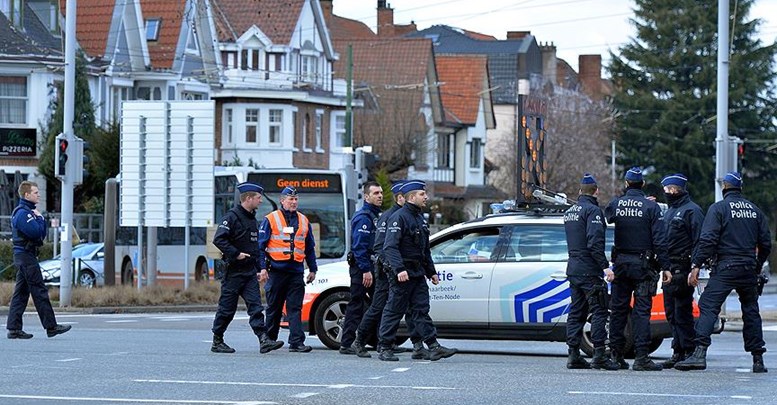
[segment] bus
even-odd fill
[[[319,265],[344,260],[350,244],[350,233],[349,220],[356,202],[349,198],[345,173],[341,171],[297,169],[256,169],[248,167],[225,167],[217,166],[214,170],[214,224],[240,199],[235,185],[247,181],[259,184],[264,188],[263,201],[257,211],[257,220],[261,221],[265,215],[278,208],[280,193],[286,186],[295,186],[300,194],[299,211],[307,216],[311,223],[316,243],[316,254]],[[157,249],[156,254],[156,279],[159,284],[184,286],[184,266],[186,254],[184,227],[156,228]],[[115,237],[114,271],[116,284],[136,284],[138,263],[137,228],[118,226],[120,196],[105,196],[118,202],[110,206],[106,203],[106,216],[113,215],[117,224],[112,230],[107,220],[105,234],[113,233]],[[220,259],[220,254],[210,242],[215,231],[214,226],[209,228],[190,227],[190,241],[188,262],[192,267],[189,272],[189,281],[205,281],[214,279],[214,261]],[[146,241],[151,229],[147,228],[143,232],[144,244],[141,257],[144,275],[146,270]]]

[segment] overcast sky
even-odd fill
[[[531,31],[539,43],[552,42],[557,46],[557,55],[565,60],[577,70],[578,54],[601,54],[607,63],[608,50],[614,50],[635,35],[635,29],[628,21],[633,15],[634,2],[629,0],[395,0],[388,0],[394,11],[395,24],[406,24],[414,21],[420,30],[439,23],[491,35],[499,39],[505,39],[507,31]],[[333,0],[334,14],[361,21],[375,31],[377,0]],[[777,40],[777,0],[757,0],[751,12],[750,19],[758,17],[764,20],[760,28],[760,39],[768,44]],[[712,4],[714,0],[704,0]]]

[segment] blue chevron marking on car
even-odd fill
[[[568,303],[555,309],[547,311],[543,315],[543,322],[549,323],[553,322],[553,319],[561,316],[568,312],[569,307]]]
[[[542,298],[537,301],[530,303],[528,307],[529,314],[529,322],[538,322],[539,315],[542,309],[546,309],[555,305],[567,298],[571,297],[569,289],[565,288],[564,289],[551,296]],[[556,282],[557,287],[563,284],[563,282]],[[544,316],[542,322],[549,322]],[[538,296],[534,298],[540,298]]]
[[[535,298],[552,290],[562,284],[563,284],[563,281],[551,280],[546,283],[527,291],[514,295],[514,311],[516,319],[516,322],[525,322],[524,312],[522,307],[524,302],[533,298]],[[536,322],[536,315],[532,321],[530,316],[530,322]]]

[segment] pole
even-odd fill
[[[139,291],[142,290],[143,261],[143,247],[142,243],[143,235],[143,226],[140,220],[137,229],[137,287]]]
[[[729,161],[728,157],[729,151],[728,122],[729,68],[729,0],[718,0],[718,63],[717,86],[717,112],[716,161],[715,184],[715,200],[718,201],[722,200],[722,188],[719,180],[723,179],[726,173],[729,169]]]
[[[616,180],[616,173],[615,169],[616,159],[616,141],[614,137],[611,142],[611,186],[614,192]]]
[[[516,203],[523,201],[521,190],[522,186],[523,172],[522,166],[523,158],[523,147],[525,140],[524,136],[523,117],[523,96],[519,91],[518,98],[518,104],[516,109],[517,113],[516,118],[516,124],[515,126],[517,131],[515,144],[516,148],[516,195],[515,199]]]
[[[75,159],[71,158],[66,161],[65,175],[62,180],[61,209],[61,224],[63,231],[61,240],[60,277],[60,307],[70,306],[73,280],[72,272],[63,270],[72,268],[72,244],[70,227],[73,223],[73,213],[74,181],[75,171],[77,167]],[[76,61],[75,57],[76,41],[76,20],[77,0],[66,0],[66,7],[65,60],[63,130],[68,143],[75,149],[73,126],[75,111],[75,75]]]
[[[352,130],[352,102],[353,94],[352,96],[353,88],[352,84],[353,72],[353,49],[350,43],[347,48],[347,58],[346,81],[347,88],[346,91],[346,104],[345,127],[345,136],[346,138],[343,143],[343,147],[352,147],[353,143]]]

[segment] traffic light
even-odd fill
[[[76,137],[74,141],[73,158],[76,166],[74,172],[73,185],[79,185],[83,183],[83,179],[86,175],[86,166],[89,162],[89,158],[85,155],[85,151],[89,149],[89,144],[80,138]]]
[[[67,139],[64,134],[59,134],[55,139],[56,148],[55,151],[55,165],[54,172],[56,177],[60,179],[64,178],[66,174],[66,169],[68,158],[68,148],[69,144]]]
[[[745,161],[745,155],[746,147],[744,142],[740,143],[737,148],[737,154],[740,168],[745,166],[746,159]]]

